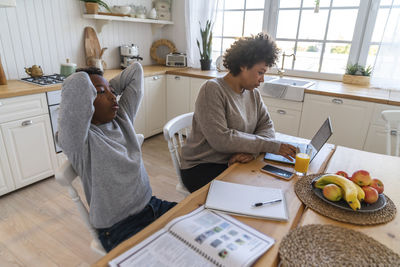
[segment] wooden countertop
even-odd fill
[[[305,93],[329,96],[334,97],[340,97],[350,99],[359,100],[377,103],[395,105],[400,106],[400,91],[384,90],[380,89],[368,88],[361,86],[342,83],[342,82],[300,78],[298,79],[313,81],[316,83],[305,91]],[[206,79],[224,76],[227,72],[219,72],[215,70],[205,71],[201,71],[200,69],[184,68],[177,68],[155,65],[143,66],[145,77],[156,75],[169,74]],[[49,91],[60,90],[61,84],[43,87],[16,80],[9,80],[7,85],[0,85],[0,98],[4,98],[32,94],[41,93]],[[122,69],[109,69],[111,70],[106,70],[104,75],[106,79],[110,79],[120,73]]]

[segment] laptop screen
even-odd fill
[[[332,128],[330,118],[328,117],[325,121],[321,127],[312,139],[311,141],[311,145],[318,151],[319,151],[329,138],[332,134]]]

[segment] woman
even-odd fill
[[[264,75],[268,68],[274,65],[277,59],[279,51],[275,43],[268,34],[260,33],[258,35],[239,39],[227,50],[224,56],[224,65],[230,72],[223,77],[212,79],[203,84],[196,101],[191,133],[182,149],[181,175],[184,184],[191,193],[209,182],[225,170],[229,165],[236,162],[245,163],[253,160],[255,156],[262,152],[267,152],[281,155],[291,160],[295,157],[296,150],[294,146],[282,143],[274,139],[275,135],[273,123],[263,102],[260,93],[257,88],[264,80]]]

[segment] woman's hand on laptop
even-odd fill
[[[284,143],[281,143],[280,148],[278,152],[278,154],[286,158],[291,161],[293,161],[295,159],[296,155],[296,147],[292,145]]]
[[[237,162],[242,163],[246,163],[251,161],[255,158],[254,157],[252,154],[244,153],[237,153],[232,155],[228,162],[228,165],[231,165]]]

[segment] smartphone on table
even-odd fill
[[[259,170],[261,170],[261,171],[277,177],[280,178],[287,180],[293,179],[294,173],[277,167],[269,164],[267,164]]]

